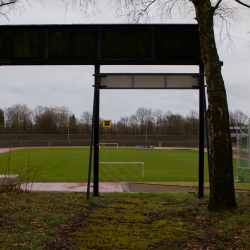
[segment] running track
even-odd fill
[[[0,148],[0,153],[5,153],[10,151],[10,149],[8,148]],[[22,149],[27,149],[27,147],[19,147],[15,148],[12,148],[11,151]],[[177,149],[175,148],[165,147],[157,148],[159,147],[155,148],[156,149]],[[237,158],[237,153],[233,153],[233,158]],[[192,150],[197,150],[197,151],[200,149],[196,148],[189,148]],[[49,148],[47,147],[31,147],[34,148]],[[179,149],[190,149],[188,148],[176,148]],[[208,149],[204,148],[204,152],[207,152],[207,150]],[[58,147],[53,147],[56,148]]]

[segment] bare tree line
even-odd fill
[[[0,108],[0,133],[15,134],[64,134],[68,133],[68,125],[70,134],[90,134],[92,122],[92,113],[89,111],[85,111],[81,114],[80,118],[76,118],[74,114],[66,107],[46,107],[38,106],[33,110],[24,104],[16,104],[3,110]],[[199,117],[197,111],[191,110],[188,115],[184,116],[177,113],[173,113],[169,109],[165,112],[159,109],[155,110],[139,107],[133,115],[120,118],[118,122],[112,121],[112,128],[103,128],[102,123],[103,119],[99,119],[100,133],[105,134],[117,134],[140,135],[148,134],[151,135],[198,135],[199,127]],[[230,111],[230,127],[248,125],[248,116],[240,110],[233,111]]]

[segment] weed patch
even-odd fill
[[[198,199],[191,194],[181,193],[119,194],[103,194],[99,197],[91,197],[87,202],[85,193],[34,192],[11,192],[7,193],[0,193],[0,243],[1,249],[48,249],[53,250],[60,249],[209,249],[250,249],[250,215],[249,211],[250,205],[250,193],[247,192],[237,195],[238,209],[233,211],[226,211],[218,213],[212,213],[207,210],[208,198]]]
[[[133,194],[129,196],[125,194],[113,194],[108,196],[98,197],[98,204],[102,204],[102,206],[96,206],[95,209],[84,218],[84,226],[77,229],[68,236],[73,238],[78,249],[196,249],[222,249],[241,248],[248,249],[249,239],[249,224],[244,222],[250,218],[249,212],[245,208],[246,202],[239,204],[239,209],[231,212],[218,213],[214,214],[207,211],[207,205],[208,199],[199,199],[189,194]],[[250,201],[249,196],[246,195],[248,202]],[[244,218],[240,216],[244,214]]]

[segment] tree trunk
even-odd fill
[[[235,199],[232,154],[231,140],[229,122],[229,116],[226,92],[221,70],[222,62],[220,62],[216,47],[214,35],[213,24],[214,9],[211,5],[210,0],[198,0],[193,2],[195,6],[196,16],[198,23],[200,37],[202,58],[205,69],[208,98],[209,107],[207,112],[210,122],[211,153],[210,154],[211,163],[210,174],[210,196],[208,208],[211,211],[218,211],[228,209],[233,209],[237,207]]]

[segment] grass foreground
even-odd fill
[[[91,197],[87,202],[85,193],[34,192],[23,192],[19,193],[12,192],[8,193],[0,193],[0,243],[1,249],[101,249],[231,249],[250,249],[250,192],[237,193],[238,210],[217,213],[210,213],[207,209],[208,198],[198,199],[189,193],[179,193],[117,194],[102,194],[98,197]]]

